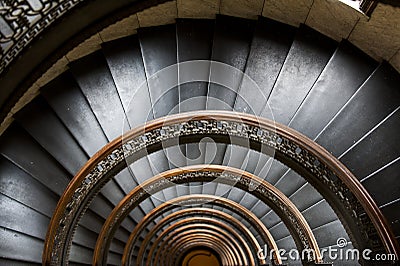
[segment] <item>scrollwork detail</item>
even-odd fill
[[[125,142],[120,145],[98,163],[83,180],[80,186],[75,190],[76,196],[72,197],[68,205],[68,212],[66,211],[58,226],[52,251],[52,264],[59,264],[59,259],[65,248],[69,250],[70,243],[66,243],[66,239],[70,239],[68,235],[70,225],[76,226],[75,215],[85,198],[92,197],[91,191],[99,191],[95,189],[100,183],[106,183],[111,177],[107,175],[115,166],[138,152],[143,150],[154,144],[184,136],[209,135],[218,135],[241,138],[260,143],[280,153],[301,165],[305,169],[309,172],[339,197],[342,202],[353,216],[355,220],[362,224],[359,213],[363,209],[349,190],[330,168],[309,151],[274,131],[241,122],[224,120],[206,119],[192,120],[164,126],[151,130]],[[173,182],[177,179],[181,179],[188,178],[188,176],[176,176],[169,181]],[[298,232],[304,246],[308,245],[305,237]],[[244,185],[248,186],[251,181],[239,179]],[[140,195],[143,196],[147,193],[151,193],[152,189],[149,188]],[[373,226],[372,225],[367,228],[364,228],[367,234]],[[259,193],[267,193],[261,186]],[[160,187],[166,185],[161,183],[156,185]],[[140,198],[134,198],[131,202],[137,201]]]
[[[35,37],[55,21],[84,0],[62,0],[58,1],[54,0],[2,0],[0,3],[0,59],[0,73],[4,71],[4,70]]]

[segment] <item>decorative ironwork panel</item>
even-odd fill
[[[0,0],[0,74],[9,65],[30,42],[52,23],[84,0]]]

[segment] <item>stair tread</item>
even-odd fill
[[[0,228],[0,257],[9,259],[29,262],[36,263],[41,263],[42,261],[41,255],[44,244],[43,241],[18,232],[3,228]]]
[[[299,175],[295,172],[291,170],[286,174],[276,183],[275,182],[275,187],[278,189],[288,197],[290,196],[306,183],[305,179]],[[315,195],[311,195],[309,196],[313,196]]]
[[[100,232],[103,224],[105,221],[105,219],[99,215],[100,214],[94,212],[93,210],[89,209],[82,217],[79,222],[79,226],[77,227],[82,226],[95,232]],[[123,231],[119,229],[115,234],[115,239],[118,239],[118,241],[122,242],[126,241],[127,237],[126,232],[121,232]]]
[[[313,188],[309,184],[308,187],[309,188],[295,194],[289,198],[292,202],[298,209],[303,215],[307,221],[311,229],[318,227],[322,225],[338,219],[338,217],[330,206],[325,200],[321,200],[322,198],[320,194]],[[282,222],[278,216],[267,206],[260,209],[260,206],[258,206],[254,209],[254,213],[263,220],[263,222],[267,223],[269,227],[273,227],[278,225]],[[308,198],[304,202],[303,198]],[[264,215],[265,211],[268,214]],[[307,193],[310,192],[311,196]]]
[[[184,112],[198,110],[204,110],[206,106],[206,100],[208,88],[208,83],[210,71],[210,64],[212,47],[214,27],[215,22],[212,20],[204,20],[178,19],[176,24],[177,30],[178,60],[179,64],[179,92],[180,102],[179,111]],[[192,61],[189,63],[186,61]]]
[[[387,116],[396,108],[399,106],[400,98],[400,90],[398,90],[398,84],[400,84],[400,74],[386,63],[382,63],[377,69],[343,108],[334,119],[318,137],[316,141],[337,157],[341,155],[342,153]]]
[[[271,93],[268,102],[271,111],[266,108],[262,115],[275,121],[282,124],[288,124],[290,120],[318,78],[336,49],[336,42],[308,27],[302,25],[298,31]]]
[[[16,119],[35,139],[44,148],[72,175],[75,175],[86,162],[89,158],[66,128],[52,111],[43,98],[39,96],[31,102],[16,115]]]
[[[47,227],[50,221],[49,217],[39,213],[28,207],[12,199],[7,196],[0,194],[0,209],[2,210],[0,213],[0,226],[14,231],[26,234],[39,239],[44,240],[47,232]]]
[[[290,196],[290,200],[294,203],[299,210],[304,210],[310,207],[318,202],[323,199],[323,198],[313,186],[308,183],[306,185],[301,187],[298,191],[295,192]]]
[[[101,127],[91,109],[89,104],[71,75],[68,73],[63,73],[58,77],[41,89],[41,93],[46,99],[49,104],[79,143],[89,156],[93,155],[108,142],[106,137],[103,132]]]
[[[212,55],[211,59],[226,65],[216,64],[211,65],[210,83],[208,88],[207,109],[212,110],[232,110],[245,68],[250,49],[251,41],[253,35],[255,22],[251,20],[218,15],[216,21],[212,51]]]
[[[333,210],[327,202],[327,201],[323,200],[314,205],[306,210],[302,211],[302,214],[309,224],[310,228],[313,230],[316,228],[323,227],[327,225],[325,229],[329,231],[329,223],[330,223],[339,219]],[[343,237],[348,235],[342,227],[342,231],[332,231],[333,233],[324,237],[327,241],[336,241],[339,235],[342,234]],[[320,244],[321,247],[326,245]],[[337,243],[333,242],[331,243]]]
[[[21,128],[14,123],[1,138],[0,152],[7,158],[32,176],[38,181],[47,187],[52,191],[59,196],[62,194],[68,183],[71,178],[61,166],[48,154]],[[100,203],[96,211],[103,210],[102,204],[105,204],[103,199],[99,199],[97,198]],[[29,156],[29,153],[33,153],[35,156]],[[20,154],[25,154],[22,158]],[[103,218],[107,218],[106,214]]]
[[[128,123],[116,88],[112,77],[105,60],[101,52],[95,52],[70,64],[70,70],[73,74],[81,90],[87,99],[91,108],[102,128],[109,141],[112,140],[120,136],[123,132],[127,131],[130,127]]]
[[[92,201],[90,205],[90,207],[96,211],[102,218],[107,219],[108,215],[110,214],[114,207],[111,203],[105,202],[102,198],[98,197],[95,197]],[[124,219],[121,224],[121,226],[129,232],[131,232],[136,224],[131,220],[127,219]]]
[[[399,237],[400,235],[400,211],[399,213],[400,207],[400,202],[398,199],[397,201],[382,208],[381,209],[381,210],[389,222],[396,237]]]
[[[370,174],[383,167],[392,161],[398,158],[400,153],[400,145],[399,136],[393,133],[396,129],[400,129],[400,109],[389,117],[373,131],[342,157],[340,159],[354,174],[360,178],[366,177]],[[399,192],[396,196],[400,196]],[[399,108],[400,106],[400,100],[399,102]]]
[[[161,151],[154,153],[148,155],[147,158],[143,158],[135,162],[131,167],[132,172],[137,179],[140,184],[158,174],[170,169],[167,158],[162,149]],[[162,196],[161,200],[167,200],[167,195],[162,192]],[[156,206],[156,199],[150,198],[154,206]],[[172,196],[174,195],[169,195]]]
[[[73,239],[74,243],[81,246],[86,248],[93,249],[95,248],[95,246],[99,232],[94,232],[85,228],[81,226],[78,226]],[[110,251],[116,253],[122,254],[124,246],[122,245],[117,246],[115,245],[110,245]]]
[[[260,115],[265,105],[283,64],[292,44],[296,32],[296,28],[273,20],[261,17],[257,22],[251,45],[249,56],[246,65],[245,74],[249,76],[244,78],[240,87],[238,96],[235,103],[235,110],[253,114]]]
[[[275,241],[279,241],[281,239],[290,235],[290,233],[288,229],[284,223],[279,223],[278,225],[271,227],[266,224],[269,224],[267,220],[266,219],[262,219],[263,223],[265,223],[268,227],[271,234],[272,234]]]
[[[92,260],[92,258],[93,250],[87,248],[79,245],[74,244],[76,245],[71,245],[69,257],[69,261],[73,263],[75,262],[80,263],[91,264]]]
[[[347,235],[343,226],[340,222],[339,220],[335,220],[331,222],[323,225],[313,230],[314,235],[317,240],[320,247],[324,247],[333,246],[337,245],[337,240],[342,237],[343,238],[347,239],[348,243],[350,241]]]
[[[106,61],[100,52],[96,52],[71,64],[70,68],[78,84],[89,103],[92,110],[100,124],[109,141],[121,135],[130,128],[129,124],[122,106],[121,101],[111,74],[108,68]],[[113,204],[117,204],[122,197],[121,190],[116,183],[113,181],[108,183],[107,187],[103,188],[104,194]]]
[[[267,100],[284,63],[293,41],[296,30],[295,28],[266,18],[259,18],[256,27],[252,41],[249,57],[247,61],[245,73],[250,78],[244,77],[235,103],[235,110],[252,114],[260,115],[266,104]],[[240,152],[237,147],[232,147],[234,154]]]
[[[400,190],[399,181],[396,177],[400,171],[400,160],[397,160],[396,162],[376,173],[361,183],[368,191],[375,201],[379,206],[389,203],[400,198]],[[385,193],[382,193],[381,189],[384,187],[385,189]],[[396,212],[400,212],[400,208],[399,210]]]
[[[148,28],[139,28],[138,33],[147,80],[150,93],[150,97],[152,102],[154,118],[156,118],[179,112],[179,93],[177,85],[178,81],[177,54],[176,33],[176,29],[175,25],[167,25]]]
[[[0,193],[12,198],[26,205],[39,212],[51,217],[58,201],[59,197],[47,187],[19,168],[2,156],[0,156]]]
[[[0,265],[8,265],[19,266],[23,266],[42,265],[42,263],[40,262],[32,262],[26,261],[14,260],[7,258],[0,258]]]
[[[1,142],[0,149],[1,154],[28,173],[58,195],[61,195],[66,187],[70,179],[70,177],[64,169],[59,165],[55,161],[36,141],[32,139],[26,131],[19,126],[13,123],[2,136],[0,142]]]
[[[377,66],[376,62],[346,41],[342,41],[304,101],[290,123],[291,127],[312,139],[315,138],[324,127],[336,114],[340,109],[350,98],[370,75]]]
[[[228,145],[224,158],[224,160],[222,164],[227,166],[234,167],[240,169],[246,170],[246,171],[254,174],[255,172],[256,164],[261,163],[257,160],[260,158],[266,158],[266,155],[261,154],[257,152],[251,151],[249,153],[247,147],[241,147],[232,145]],[[228,195],[229,198],[235,195],[235,199],[239,202],[243,201],[248,194],[244,191],[240,190],[237,191],[231,190]],[[250,169],[253,167],[255,169]],[[218,185],[218,189],[220,189],[219,187]],[[263,163],[263,161],[260,162]]]
[[[139,41],[137,36],[125,38],[116,40],[102,45],[102,49],[115,84],[124,109],[131,127],[133,128],[143,124],[147,121],[152,107],[146,80],[146,75],[142,58]]]
[[[276,242],[279,248],[281,248],[288,251],[294,249],[296,249],[296,246],[294,241],[292,237],[290,236],[285,238],[284,238],[277,241]],[[293,261],[290,256],[288,256],[288,260],[283,263],[286,263],[288,265],[302,265],[300,261]]]

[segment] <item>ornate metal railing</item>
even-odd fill
[[[230,144],[241,145],[249,144],[249,148],[266,153],[275,150],[275,158],[286,164],[300,174],[319,191],[336,212],[348,231],[355,246],[360,249],[370,248],[375,252],[386,252],[395,255],[398,261],[400,250],[398,244],[386,220],[376,204],[366,190],[349,170],[328,152],[320,146],[299,133],[282,125],[276,125],[271,121],[245,114],[219,111],[207,112],[208,111],[180,114],[152,121],[143,127],[136,128],[124,136],[113,141],[106,146],[93,157],[87,163],[71,182],[59,202],[51,221],[46,239],[43,260],[44,265],[58,265],[66,263],[74,231],[80,218],[83,214],[91,200],[106,183],[117,173],[133,162],[153,152],[176,144],[179,138],[182,144],[196,142],[207,136],[218,142]]]
[[[249,243],[252,248],[250,249],[253,254],[254,260],[255,262],[257,259],[257,252],[262,249],[262,244],[258,242],[256,238],[246,226],[238,220],[225,212],[213,209],[198,207],[200,208],[189,208],[177,211],[160,220],[149,232],[144,239],[140,247],[137,258],[146,258],[145,254],[150,243],[164,227],[173,222],[176,223],[184,218],[193,224],[193,223],[200,222],[203,217],[196,217],[199,216],[205,216],[209,219],[203,220],[206,223],[217,225],[222,228],[225,228],[227,223],[229,226],[226,231],[232,230],[241,233],[246,241]],[[154,257],[148,256],[147,258],[146,265],[150,265],[153,257],[155,262],[161,261],[163,257]],[[139,266],[144,264],[144,259],[141,261],[137,261],[135,265]],[[164,250],[161,245],[158,248],[155,241],[152,245],[160,250]],[[260,258],[260,264],[265,264],[265,260]],[[220,226],[214,222],[222,222],[222,226]],[[170,254],[174,256],[175,252]],[[210,221],[209,218],[213,218]]]
[[[160,264],[161,261],[166,260],[163,265],[167,264],[169,266],[178,265],[176,261],[170,261],[177,258],[178,253],[176,247],[179,247],[179,242],[184,243],[182,234],[186,235],[190,238],[192,238],[203,229],[208,229],[207,231],[214,234],[220,238],[220,236],[225,235],[226,239],[230,239],[225,243],[233,246],[232,250],[242,255],[235,256],[238,260],[238,264],[234,265],[256,265],[257,257],[257,247],[251,248],[251,244],[246,241],[249,241],[231,226],[219,220],[208,217],[188,217],[169,226],[159,234],[151,245],[146,261],[146,263],[137,262],[136,266],[146,265],[147,266],[156,265]],[[144,253],[144,246],[141,247],[137,256],[141,258],[145,258]],[[149,235],[154,233],[152,230]]]
[[[182,206],[205,206],[205,204],[209,204],[212,206],[219,206],[236,214],[244,219],[258,234],[263,239],[264,243],[267,243],[270,250],[278,251],[276,243],[271,234],[264,224],[258,219],[256,215],[241,205],[231,200],[225,198],[212,195],[199,195],[193,194],[179,197],[166,202],[154,209],[145,216],[132,232],[125,246],[121,264],[125,266],[132,265],[131,259],[134,246],[144,230],[149,224],[166,212],[173,210]],[[273,258],[276,265],[280,265],[283,263],[279,252],[273,252]]]
[[[20,54],[23,49],[29,45],[31,41],[35,38],[45,29],[55,21],[61,17],[70,10],[85,0],[4,0],[0,0],[0,73],[2,73],[9,64]]]
[[[249,246],[243,243],[243,239],[239,240],[228,232],[220,230],[220,227],[215,225],[208,225],[203,222],[199,223],[194,223],[190,220],[187,220],[183,223],[191,223],[179,227],[179,228],[168,227],[167,230],[163,231],[152,246],[149,256],[153,257],[151,253],[157,253],[154,257],[158,259],[155,264],[166,266],[179,265],[177,262],[182,252],[181,250],[186,248],[181,245],[191,244],[190,248],[198,247],[198,243],[209,243],[211,244],[210,248],[216,251],[222,261],[222,265],[231,266],[243,265],[244,266],[256,265],[253,258],[251,262],[249,260],[252,256]],[[169,233],[175,233],[175,245],[171,246],[165,246],[164,243],[171,239],[165,235]],[[158,243],[162,245],[163,249],[157,247]],[[168,254],[165,254],[166,249],[168,249]],[[170,254],[174,254],[174,256],[167,256]],[[168,240],[164,238],[169,238]]]
[[[319,248],[316,240],[307,222],[295,205],[281,192],[276,188],[267,182],[245,171],[225,166],[211,165],[199,165],[197,166],[190,166],[171,170],[160,174],[144,182],[129,193],[114,209],[105,222],[98,238],[94,252],[94,256],[93,265],[106,265],[109,246],[116,230],[126,216],[144,200],[159,191],[177,184],[189,183],[200,181],[221,183],[237,187],[253,195],[272,208],[285,224],[293,236],[294,240],[300,251],[307,250],[313,250],[313,255],[308,259],[311,261],[321,262],[321,257]],[[149,240],[145,239],[141,244],[141,248],[138,256],[141,257],[144,248]]]

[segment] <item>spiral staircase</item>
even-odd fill
[[[40,94],[15,115],[15,120],[0,137],[0,202],[1,206],[0,231],[0,265],[32,265],[41,264],[46,235],[57,204],[70,182],[90,158],[110,142],[130,130],[156,119],[204,110],[211,114],[217,110],[231,111],[258,116],[291,128],[323,147],[349,169],[370,194],[387,220],[397,240],[400,240],[400,188],[399,183],[400,155],[400,74],[386,62],[377,62],[346,40],[338,42],[305,25],[295,27],[263,17],[253,20],[221,15],[217,15],[216,19],[177,19],[176,23],[139,29],[137,34],[104,43],[101,49],[70,63],[67,70],[56,77],[40,90]],[[320,248],[338,247],[339,237],[347,242],[345,249],[357,247],[348,225],[342,223],[342,216],[302,174],[273,157],[251,148],[234,144],[220,143],[215,139],[201,138],[193,143],[183,142],[147,154],[118,173],[93,198],[88,209],[81,217],[74,233],[68,259],[69,265],[86,265],[92,263],[96,242],[106,220],[112,211],[127,194],[141,183],[167,171],[200,164],[225,166],[245,171],[267,181],[289,198],[305,218]],[[125,218],[116,230],[108,251],[107,264],[120,265],[125,246],[132,231],[152,209],[167,201],[186,195],[203,194],[220,196],[240,204],[254,214],[268,229],[278,247],[286,250],[297,249],[296,242],[287,226],[271,207],[254,195],[237,187],[211,182],[198,181],[174,186],[159,192],[146,199]],[[153,220],[138,238],[132,249],[132,261],[143,263],[146,259],[137,255],[146,236],[159,220]],[[243,217],[229,210],[210,204],[209,209],[225,212],[247,226],[258,242],[263,243],[263,238]],[[362,262],[323,259],[336,265],[358,265]],[[302,261],[289,259],[283,264],[302,265]],[[171,210],[162,214],[159,219],[175,213]],[[366,215],[362,209],[358,215]],[[386,262],[393,266],[397,262]]]

